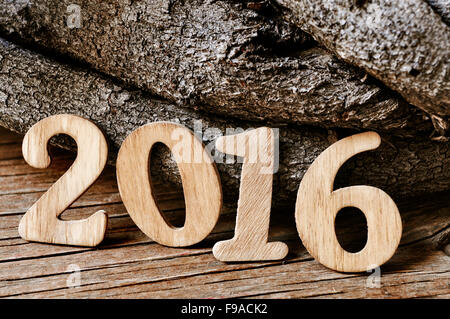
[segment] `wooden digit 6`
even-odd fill
[[[367,132],[345,138],[333,144],[317,157],[304,176],[298,191],[295,214],[297,229],[304,245],[313,257],[325,266],[338,271],[347,272],[359,272],[369,270],[381,265],[391,258],[399,244],[402,232],[402,226],[399,212],[393,200],[384,192],[377,188],[369,186],[352,186],[333,191],[333,185],[335,177],[340,167],[351,157],[361,152],[377,148],[382,141],[376,132]],[[335,233],[335,218],[339,210],[345,207],[355,207],[360,209],[366,216],[368,228],[367,245],[360,251],[356,253],[349,253],[340,246]]]
[[[120,149],[117,161],[117,177],[120,193],[124,204],[131,217],[138,227],[148,236],[160,244],[173,247],[181,247],[196,244],[205,238],[212,230],[218,219],[222,203],[222,194],[219,176],[215,165],[201,142],[186,128],[178,124],[166,122],[156,122],[138,128],[126,138]],[[149,171],[149,162],[152,146],[158,142],[162,142],[171,150],[178,167],[182,181],[186,207],[185,225],[181,228],[175,228],[166,222],[154,198]]]
[[[87,219],[71,221],[63,221],[56,218],[90,187],[100,175],[106,163],[108,150],[106,141],[101,131],[92,123],[82,118],[72,115],[55,115],[42,120],[33,126],[24,137],[22,148],[24,158],[29,165],[38,168],[47,168],[50,164],[51,160],[48,154],[47,145],[50,138],[58,134],[66,134],[74,138],[78,146],[78,154],[76,160],[66,173],[29,209],[21,220],[19,226],[19,235],[26,240],[50,243],[83,246],[96,246],[103,240],[107,224],[107,216],[104,211],[98,211]]]

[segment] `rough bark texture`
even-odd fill
[[[27,51],[2,40],[0,44],[0,124],[18,132],[24,133],[34,124],[41,119],[57,113],[67,113],[78,114],[95,122],[105,133],[111,144],[111,153],[115,155],[123,139],[134,129],[149,122],[161,120],[177,121],[191,128],[194,120],[199,119],[203,121],[203,129],[216,128],[224,132],[226,127],[257,127],[261,124],[241,121],[230,121],[189,109],[180,107],[149,95],[139,90],[133,91],[127,90],[112,80],[90,70],[75,68],[52,61],[38,54]],[[427,137],[399,138],[388,134],[382,135],[383,141],[382,146],[375,151],[356,156],[343,167],[337,178],[337,186],[359,183],[375,186],[381,188],[396,198],[450,189],[450,154],[449,143],[432,141]],[[295,200],[300,180],[311,163],[324,149],[343,135],[350,132],[328,131],[320,128],[284,126],[280,128],[280,167],[278,173],[274,175],[274,201],[276,206],[291,205]],[[225,196],[225,202],[235,203],[238,190],[241,164],[218,164]],[[159,168],[159,173],[164,179],[176,182],[176,168],[166,148],[160,148],[154,164]],[[211,132],[203,136],[204,144],[213,145],[213,140],[221,134]]]
[[[434,115],[450,116],[450,28],[425,0],[404,0],[400,1],[380,0],[275,0],[281,6],[288,9],[284,15],[287,20],[298,25],[342,59],[362,68],[402,95],[409,102]],[[435,8],[442,8],[444,1],[433,1]]]
[[[437,13],[441,16],[443,21],[448,25],[450,24],[450,0],[426,0],[427,2],[434,10]]]
[[[242,1],[163,0],[141,1],[81,1],[81,27],[71,29],[66,25],[71,13],[66,11],[73,0],[56,1],[46,0],[24,1],[5,2],[1,7],[0,30],[6,36],[24,39],[54,53],[63,54],[87,63],[96,69],[180,105],[249,120],[266,120],[276,123],[310,124],[325,127],[362,128],[393,132],[397,135],[411,135],[410,128],[428,130],[430,125],[422,121],[423,113],[411,109],[401,97],[362,71],[338,60],[298,28],[283,21],[275,9],[258,3]]]

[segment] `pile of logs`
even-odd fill
[[[77,114],[91,120],[103,130],[110,143],[111,163],[125,137],[137,127],[153,121],[175,121],[202,133],[203,142],[213,148],[214,140],[229,128],[253,128],[264,126],[279,128],[280,137],[279,170],[274,177],[274,204],[279,207],[293,205],[302,176],[314,160],[324,149],[344,136],[370,130],[378,132],[384,141],[377,150],[355,156],[340,170],[335,187],[363,184],[381,188],[395,199],[450,190],[450,144],[448,140],[450,120],[450,42],[449,9],[445,0],[266,0],[253,2],[244,0],[121,0],[113,1],[91,0],[1,0],[0,10],[0,124],[23,134],[36,122],[51,115],[63,113]],[[234,204],[237,198],[241,164],[218,163],[226,203]],[[160,178],[179,184],[176,167],[166,147],[159,146],[151,158]],[[69,139],[59,138],[54,143],[74,149]]]

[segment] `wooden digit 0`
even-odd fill
[[[402,225],[399,212],[393,200],[384,192],[377,188],[369,186],[355,186],[347,187],[333,191],[333,185],[335,177],[340,167],[351,157],[359,153],[377,148],[382,141],[376,132],[366,132],[345,138],[333,144],[317,157],[304,176],[298,191],[295,214],[297,229],[304,245],[313,257],[324,265],[332,269],[343,272],[360,272],[367,271],[381,265],[391,258],[399,244],[402,232]],[[359,209],[365,214],[368,227],[367,245],[360,251],[356,253],[349,253],[340,246],[335,233],[335,218],[339,210],[345,207],[355,207]]]
[[[213,249],[214,256],[221,261],[255,261],[284,259],[288,252],[288,246],[282,242],[268,242],[268,238],[271,207],[274,160],[274,138],[272,128],[262,127],[257,129],[234,135],[220,137],[216,142],[217,149],[224,153],[240,156],[244,158],[242,169],[235,234],[232,239],[216,243]]]
[[[215,165],[201,141],[196,138],[190,130],[178,124],[166,122],[155,122],[141,127],[132,132],[124,141],[119,152],[117,163],[117,178],[120,192],[124,204],[132,219],[145,234],[160,244],[172,247],[181,247],[193,245],[204,239],[213,229],[218,219],[222,204],[222,194],[219,176]],[[179,228],[174,227],[166,222],[154,197],[149,170],[149,162],[152,146],[158,142],[162,142],[171,150],[178,167],[182,181],[185,200],[186,212],[185,225]]]
[[[78,146],[78,154],[76,160],[66,173],[29,209],[21,220],[19,226],[19,233],[22,238],[27,240],[48,243],[82,246],[96,246],[103,240],[107,224],[107,216],[104,211],[99,211],[86,219],[71,221],[62,221],[57,217],[89,188],[97,179],[103,170],[107,159],[108,150],[106,141],[102,133],[94,124],[87,120],[73,115],[55,115],[42,120],[33,126],[24,137],[22,148],[24,159],[30,165],[37,168],[47,168],[51,162],[47,149],[47,145],[50,138],[59,134],[66,134],[74,138]]]

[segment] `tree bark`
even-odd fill
[[[402,98],[366,73],[339,60],[322,48],[308,35],[296,27],[283,21],[275,9],[258,3],[243,1],[160,0],[144,1],[81,1],[81,28],[69,28],[67,22],[72,13],[68,10],[71,0],[55,1],[47,0],[25,1],[7,2],[1,6],[0,32],[11,38],[25,40],[36,50],[37,43],[43,51],[71,57],[111,76],[182,106],[235,118],[276,123],[305,124],[333,128],[373,129],[401,136],[413,136],[418,130],[429,131],[432,124],[423,121],[424,113],[410,108]]]
[[[450,4],[448,0],[426,0],[429,5],[433,8],[435,12],[441,16],[443,21],[448,25],[450,24]]]
[[[227,127],[256,128],[262,124],[246,121],[225,119],[188,108],[183,108],[165,100],[157,98],[139,90],[127,90],[119,83],[92,70],[65,65],[1,40],[0,45],[0,124],[18,132],[24,133],[34,124],[47,116],[63,113],[76,114],[93,121],[105,132],[109,142],[112,162],[122,141],[131,131],[144,124],[155,121],[175,121],[194,129],[195,119],[202,121],[203,142],[211,147],[214,141]],[[336,186],[346,186],[358,183],[378,187],[397,198],[450,189],[450,153],[449,144],[430,140],[427,136],[423,137],[402,138],[382,133],[383,142],[379,149],[358,155],[346,163],[337,176]],[[328,130],[306,126],[300,127],[287,125],[280,128],[279,171],[274,176],[274,206],[293,205],[301,178],[309,166],[320,153],[339,138],[346,135],[356,133],[356,131]],[[239,186],[241,163],[228,164],[218,164],[226,203],[236,204]],[[152,158],[160,176],[166,180],[177,183],[176,166],[166,148],[160,147]],[[71,144],[64,140],[55,141],[66,147]],[[211,154],[215,154],[214,147]]]
[[[439,14],[435,13],[430,5],[425,0],[404,0],[400,1],[378,0],[274,0],[285,9],[284,18],[299,26],[343,60],[360,67],[399,93],[409,102],[436,116],[445,117],[450,115],[450,29]],[[442,12],[443,1],[429,1],[438,11]]]

